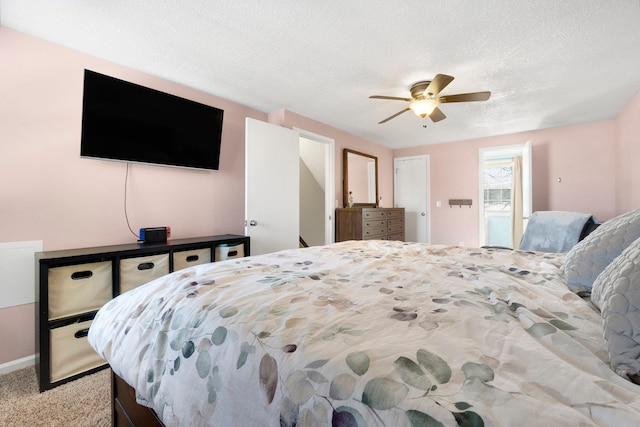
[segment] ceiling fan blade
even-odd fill
[[[484,92],[480,92],[460,94],[450,95],[445,95],[438,98],[439,103],[463,102],[484,101],[490,99],[491,92],[486,91]]]
[[[368,98],[372,99],[376,99],[395,100],[399,100],[409,102],[413,101],[413,99],[409,98],[398,97],[386,96],[375,95]]]
[[[394,114],[379,122],[378,124],[382,124],[385,123],[390,120],[410,110],[411,109],[407,107],[406,109],[402,110],[397,113]]]
[[[435,107],[431,114],[429,116],[433,122],[437,122],[442,120],[446,118],[446,115],[437,107]]]
[[[437,96],[444,88],[454,80],[453,76],[442,74],[437,74],[426,89],[425,91],[425,95]]]

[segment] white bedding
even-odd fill
[[[209,264],[182,270],[119,296],[100,310],[90,330],[89,341],[119,375],[136,389],[140,400],[155,410],[166,425],[264,426],[439,426],[474,425],[529,426],[640,425],[640,387],[616,375],[610,368],[602,332],[602,319],[592,304],[568,290],[562,271],[563,255],[379,241],[360,241],[294,250]]]

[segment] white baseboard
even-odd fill
[[[8,373],[17,370],[31,366],[35,365],[35,355],[31,355],[23,358],[1,364],[0,365],[0,375]]]

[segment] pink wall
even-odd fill
[[[380,168],[389,171],[381,175],[383,202],[392,203],[391,150],[302,116],[284,110],[268,114],[174,83],[120,66],[1,27],[0,32],[0,94],[0,174],[0,243],[42,240],[45,250],[108,245],[136,241],[127,226],[123,211],[126,164],[79,158],[79,150],[84,68],[89,69],[224,109],[223,139],[219,171],[199,171],[156,166],[131,165],[127,189],[129,219],[133,230],[147,226],[171,225],[173,238],[244,232],[244,138],[245,116],[290,127],[297,127],[336,140],[336,198],[342,201],[342,148],[346,147],[380,156]],[[27,304],[0,309],[0,364],[32,355],[34,351],[34,304]]]
[[[175,238],[224,233],[243,233],[244,181],[244,122],[246,116],[266,121],[267,114],[186,87],[116,65],[3,28],[0,34],[2,42],[0,92],[3,98],[0,104],[0,166],[3,176],[0,234],[1,242],[43,240],[45,250],[112,244],[135,241],[135,237],[128,230],[123,211],[126,163],[79,158],[79,149],[82,101],[83,73],[86,68],[221,108],[225,110],[220,165],[220,171],[201,171],[146,165],[131,165],[128,186],[128,213],[133,230],[147,226],[170,225]]]
[[[638,93],[630,102],[616,120],[617,129],[616,186],[616,210],[620,213],[628,211],[632,209],[640,207],[640,93]]]
[[[394,157],[400,157],[423,154],[430,155],[431,225],[431,243],[454,244],[464,241],[466,246],[479,246],[478,188],[479,184],[479,148],[518,144],[531,140],[532,144],[533,182],[533,210],[561,210],[593,212],[600,221],[616,216],[615,157],[616,124],[613,120],[574,126],[557,128],[442,144],[395,150]],[[452,198],[469,198],[473,200],[472,208],[449,208],[447,201]],[[438,200],[442,201],[442,208],[435,207]],[[557,182],[559,176],[562,182]]]
[[[127,226],[123,210],[126,163],[79,158],[83,78],[84,68],[90,69],[217,107],[225,110],[219,171],[201,171],[146,165],[131,165],[128,182],[128,215],[133,230],[148,226],[171,225],[173,238],[244,232],[244,136],[245,116],[267,121],[267,114],[205,93],[132,70],[7,29],[0,29],[0,94],[0,183],[0,242],[42,240],[45,250],[107,245],[136,241]],[[26,304],[0,310],[0,364],[32,355],[34,351],[34,305]]]

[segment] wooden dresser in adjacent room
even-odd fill
[[[350,240],[396,240],[403,241],[405,237],[405,224],[404,220],[405,208],[372,208],[354,207],[352,208],[337,208],[335,216],[336,231],[335,242]]]

